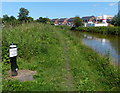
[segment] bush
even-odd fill
[[[120,27],[79,27],[74,30],[80,31],[91,32],[95,33],[108,34],[116,35],[120,35],[120,29],[119,31]]]

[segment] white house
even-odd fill
[[[90,21],[89,22],[84,24],[85,27],[93,27],[104,26],[108,26],[107,19],[107,15],[103,15],[102,18],[102,23],[92,23],[94,22]]]

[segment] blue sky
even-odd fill
[[[80,16],[81,17],[86,16],[90,16],[92,15],[97,16],[105,14],[108,15],[113,15],[113,17],[116,13],[117,15],[118,9],[118,4],[115,2],[2,2],[2,15],[7,14],[10,16],[12,16],[12,15],[16,17],[17,18],[19,11],[20,8],[23,7],[29,10],[29,16],[34,17],[32,18],[36,19],[40,17],[47,17],[52,19],[53,18],[62,18],[66,17],[68,18],[76,16]]]
[[[120,0],[0,0],[3,2],[118,2]]]

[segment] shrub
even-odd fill
[[[95,33],[108,34],[116,35],[120,35],[120,27],[79,27],[74,30],[80,31],[91,32]]]

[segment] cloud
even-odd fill
[[[114,6],[118,4],[119,3],[114,2],[116,3],[110,3],[107,5],[111,6]]]

